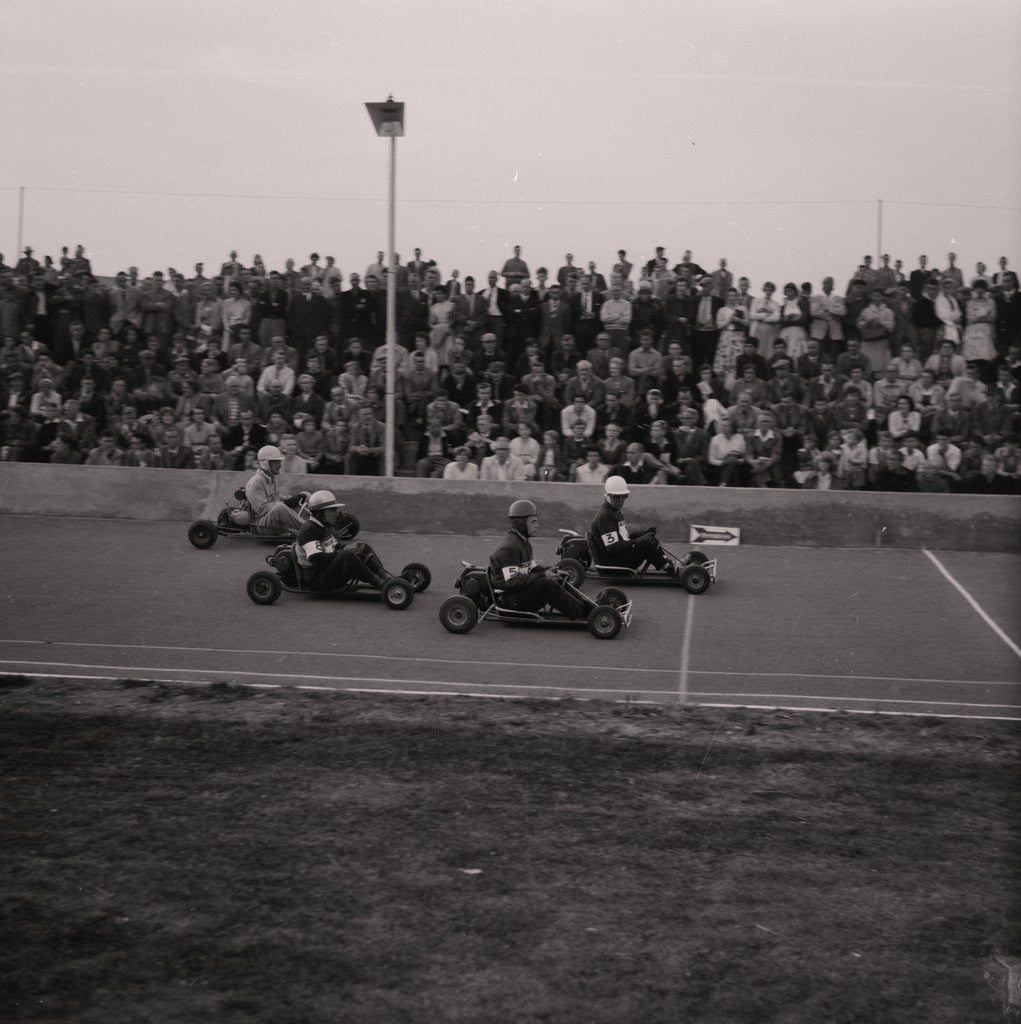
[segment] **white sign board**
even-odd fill
[[[736,528],[702,525],[690,525],[689,543],[695,544],[735,546],[740,544],[740,528]]]

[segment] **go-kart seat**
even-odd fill
[[[495,594],[487,571],[483,569],[475,569],[466,573],[462,584],[462,591],[463,595],[477,601],[487,603],[495,603]]]

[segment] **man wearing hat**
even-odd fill
[[[14,268],[15,274],[21,274],[30,277],[40,270],[40,262],[33,257],[33,249],[30,247],[25,247],[23,256],[19,259]]]

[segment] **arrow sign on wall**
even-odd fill
[[[740,545],[740,529],[700,525],[691,525],[690,530],[689,543],[695,543],[713,545]]]

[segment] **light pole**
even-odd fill
[[[392,478],[394,474],[395,436],[396,332],[396,278],[395,223],[396,139],[404,135],[404,103],[393,101],[392,94],[385,103],[369,103],[365,104],[378,136],[390,139],[388,226],[388,271],[386,287],[386,379],[385,402],[385,462],[384,475]]]

